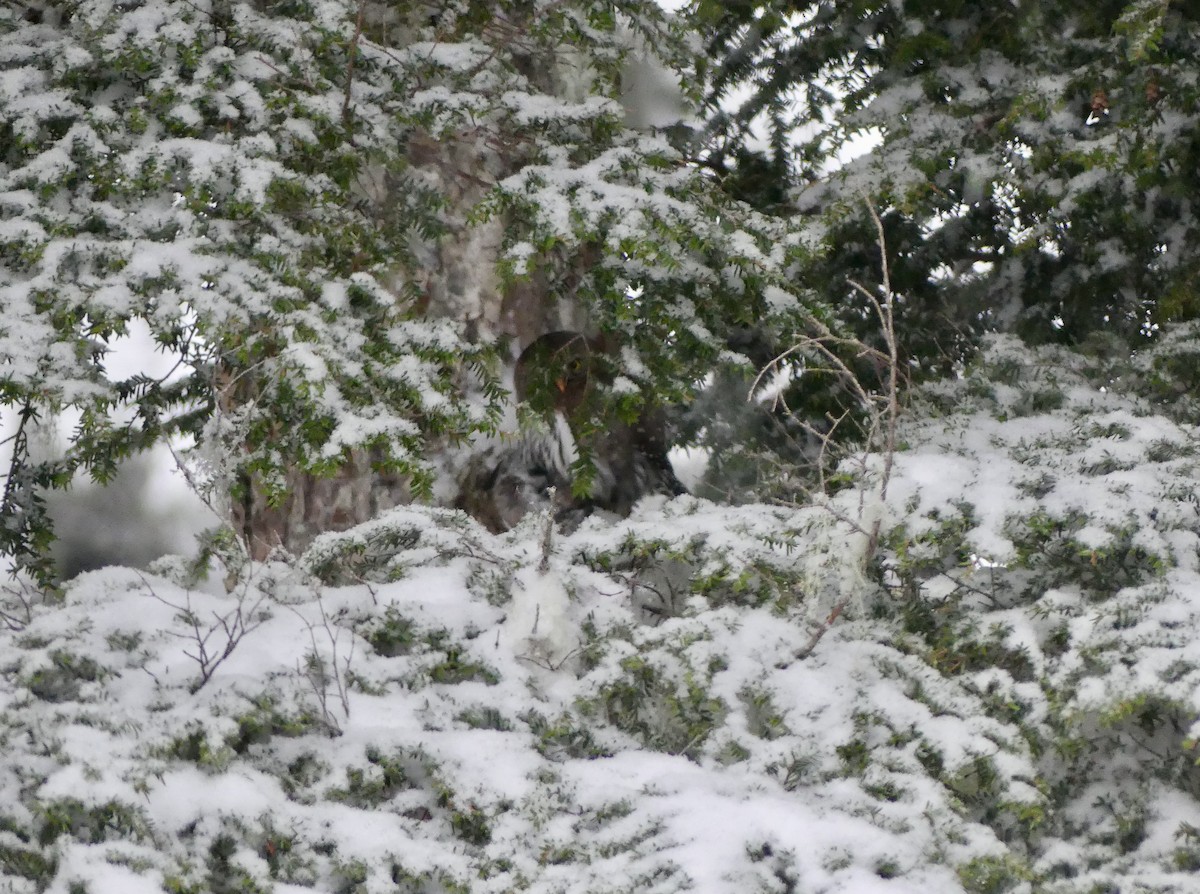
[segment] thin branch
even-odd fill
[[[365,0],[359,0],[354,33],[349,45],[345,87],[342,114],[343,125],[349,130],[352,119],[351,101],[352,97],[352,87],[359,43],[362,34],[365,14]]]
[[[178,605],[159,595],[143,574],[137,572],[146,590],[153,598],[176,611],[178,617],[191,628],[190,633],[170,633],[177,638],[190,639],[196,644],[193,652],[185,650],[184,654],[197,663],[201,675],[189,688],[194,695],[210,680],[217,669],[235,650],[245,636],[263,624],[267,616],[257,611],[267,597],[263,594],[247,609],[245,604],[248,591],[248,583],[244,588],[235,608],[224,614],[212,613],[214,621],[206,628],[192,608],[190,592],[186,594],[185,605]],[[209,644],[215,635],[219,640],[211,650]]]
[[[201,487],[173,445],[169,440],[162,441],[170,453],[177,469],[183,476],[189,488],[204,504],[210,510],[220,519],[223,513],[213,504],[211,497]]]
[[[318,625],[308,620],[293,606],[288,606],[305,625],[309,633],[311,648],[306,660],[304,669],[298,668],[308,681],[316,698],[326,727],[332,736],[340,736],[343,732],[329,705],[331,681],[341,707],[343,717],[348,720],[350,716],[350,709],[348,676],[354,653],[354,638],[351,632],[350,652],[339,662],[338,648],[342,629],[335,630],[318,591],[315,599],[321,614],[321,625],[329,642],[329,659],[328,666],[333,668],[331,676],[317,641],[316,630]]]
[[[24,618],[20,617],[9,610],[7,604],[0,612],[0,620],[9,631],[18,632],[24,630],[32,620],[34,600],[30,593],[30,584],[15,573],[13,575],[14,583],[0,587],[0,593],[13,596],[20,604]]]
[[[774,361],[773,366],[790,354],[809,349],[821,356],[850,388],[868,415],[865,449],[857,462],[865,473],[868,459],[866,451],[875,446],[884,455],[878,483],[878,502],[885,502],[895,460],[899,414],[900,356],[894,313],[895,296],[892,291],[885,232],[880,216],[870,201],[863,199],[875,225],[881,266],[881,297],[857,281],[848,280],[849,285],[866,298],[877,317],[886,348],[886,355],[856,339],[835,338],[819,320],[811,320],[818,334],[803,339]],[[823,507],[865,539],[856,560],[865,568],[878,552],[883,520],[877,509],[867,518],[867,489],[864,485],[859,491],[857,518],[851,518],[826,499]],[[851,347],[862,357],[886,364],[887,374],[882,396],[883,406],[878,405],[879,396],[868,393],[866,385],[836,352],[834,347]],[[804,647],[795,654],[797,659],[804,659],[813,652],[823,637],[848,607],[857,594],[853,586],[847,586],[825,618],[811,634]],[[826,453],[838,425],[850,414],[848,409],[826,432],[818,432],[812,424],[802,421],[802,427],[820,439],[821,450],[818,474],[822,492],[827,493],[824,470]]]
[[[577,655],[582,653],[582,647],[578,647],[566,653],[559,661],[555,662],[546,657],[530,654],[524,654],[516,656],[518,660],[524,661],[536,666],[555,673],[565,666],[567,662]]]
[[[538,568],[539,573],[545,574],[549,571],[550,561],[553,549],[554,525],[554,514],[553,509],[557,488],[552,485],[547,491],[549,499],[549,506],[544,513],[541,546],[541,556]]]
[[[885,231],[880,217],[870,200],[864,197],[864,202],[876,227],[883,282],[885,316],[882,320],[884,337],[888,348],[889,376],[886,396],[888,400],[887,424],[887,438],[884,451],[884,468],[881,486],[881,499],[885,499],[894,463],[899,413],[899,349],[894,316],[894,296],[891,286],[889,262],[887,256]]]

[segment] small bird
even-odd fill
[[[610,380],[607,354],[601,341],[575,332],[557,331],[540,336],[521,353],[514,369],[514,396],[547,419],[547,429],[525,433],[517,442],[476,456],[468,468],[457,504],[495,532],[511,529],[528,511],[551,509],[562,524],[573,527],[595,508],[626,517],[640,498],[650,494],[678,495],[686,492],[669,463],[665,418],[661,408],[649,408],[633,425],[614,418],[584,429],[585,406],[598,384]],[[588,494],[574,496],[572,465],[581,452],[590,458],[595,470]]]

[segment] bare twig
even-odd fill
[[[19,613],[9,609],[7,598],[4,605],[0,605],[0,622],[11,631],[18,632],[25,629],[32,620],[34,598],[30,591],[31,587],[28,581],[21,577],[14,575],[13,582],[0,588],[0,592],[6,597],[11,596],[15,598],[20,607]]]
[[[213,620],[206,624],[192,608],[190,592],[186,594],[186,602],[182,605],[174,604],[158,594],[148,580],[138,572],[139,576],[150,595],[158,601],[177,611],[177,617],[192,629],[187,633],[170,633],[178,638],[194,641],[194,649],[183,653],[196,662],[201,675],[189,688],[193,694],[199,691],[211,678],[217,669],[234,651],[246,635],[261,625],[268,616],[258,610],[266,598],[263,594],[247,609],[248,583],[244,585],[235,608],[223,614],[212,612]]]
[[[332,736],[341,736],[343,731],[330,705],[331,693],[336,696],[344,719],[348,720],[350,715],[349,684],[349,671],[354,655],[354,637],[351,633],[348,655],[339,657],[339,646],[343,630],[331,621],[318,591],[316,595],[316,602],[320,612],[321,621],[320,626],[306,618],[295,607],[289,606],[305,625],[309,633],[311,648],[302,667],[298,666],[298,671],[307,679],[317,700],[325,726]],[[322,628],[329,645],[329,657],[327,662],[318,643],[317,634],[318,625]]]
[[[885,233],[881,218],[871,202],[864,200],[875,227],[881,267],[881,282],[878,293],[853,280],[848,280],[849,285],[866,298],[877,318],[886,349],[886,354],[857,340],[834,337],[824,324],[814,320],[816,335],[802,339],[771,362],[775,368],[791,354],[814,352],[845,382],[867,414],[865,447],[858,459],[859,469],[866,472],[869,450],[882,452],[883,463],[876,486],[878,503],[886,501],[888,488],[894,467],[899,416],[900,358],[894,311],[895,296],[892,291]],[[878,552],[883,520],[879,510],[867,511],[868,486],[860,488],[856,518],[837,508],[827,499],[823,500],[824,508],[863,537],[861,552],[855,559],[864,569]],[[859,357],[883,364],[887,373],[882,395],[873,394],[837,352],[835,348],[849,348]],[[857,595],[853,586],[847,586],[824,619],[811,634],[807,642],[796,654],[797,659],[807,658]],[[848,409],[842,416],[828,420],[833,424],[824,433],[801,419],[801,425],[820,440],[821,450],[818,472],[822,494],[827,493],[824,469],[827,452],[838,425],[850,415]]]
[[[541,557],[538,568],[539,573],[546,574],[549,570],[551,557],[553,549],[554,523],[554,515],[553,508],[556,495],[556,487],[552,486],[547,491],[550,505],[544,513],[541,546]]]
[[[582,653],[582,646],[571,650],[564,655],[557,661],[553,661],[547,656],[531,654],[524,654],[516,656],[519,660],[527,662],[533,665],[552,672],[556,672],[563,668],[573,657]]]

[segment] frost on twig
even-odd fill
[[[884,227],[877,211],[868,199],[865,204],[875,225],[881,270],[881,283],[874,290],[852,279],[847,284],[866,299],[877,320],[884,348],[871,347],[859,338],[835,335],[822,321],[810,320],[813,334],[803,337],[764,368],[754,382],[752,394],[768,374],[779,372],[784,362],[796,356],[814,358],[824,371],[834,373],[853,397],[862,416],[863,432],[860,451],[848,458],[858,483],[856,506],[848,509],[844,500],[833,500],[826,469],[839,428],[854,412],[848,409],[838,416],[828,418],[823,428],[803,419],[796,420],[820,445],[817,486],[812,493],[812,503],[829,512],[851,534],[837,561],[845,566],[836,577],[837,590],[832,607],[797,654],[799,660],[810,655],[827,631],[862,592],[867,569],[878,552],[888,488],[894,465],[900,407],[900,355],[894,311],[895,297],[892,289]],[[847,355],[885,372],[881,387],[876,389],[852,368]]]
[[[248,581],[243,584],[235,606],[225,613],[211,612],[211,621],[193,609],[190,592],[182,605],[171,602],[158,594],[147,580],[142,576],[143,584],[153,598],[176,611],[176,616],[189,630],[185,633],[170,631],[173,637],[192,641],[190,649],[185,649],[184,654],[197,663],[199,675],[188,688],[191,693],[196,693],[211,679],[216,670],[235,650],[246,635],[254,630],[269,618],[269,613],[261,609],[266,596],[260,593],[251,601]]]
[[[514,587],[505,626],[512,637],[516,657],[543,668],[556,671],[578,652],[578,625],[572,616],[570,592],[562,575],[551,563],[555,522],[553,510],[548,508],[537,521],[539,560],[536,566],[519,569],[514,576]]]
[[[12,580],[0,587],[0,624],[11,631],[18,632],[25,629],[33,618],[34,605],[40,598],[44,599],[45,590],[40,592],[29,580],[18,574],[13,576]]]
[[[550,566],[550,560],[553,550],[554,526],[554,513],[548,508],[543,514],[542,523],[541,556],[538,569],[541,574],[548,573]],[[550,506],[555,505],[556,488],[552,486],[548,490],[548,498]]]
[[[343,720],[348,720],[350,715],[349,686],[349,674],[354,655],[354,635],[336,625],[327,612],[318,589],[315,601],[320,613],[320,623],[309,620],[294,607],[292,609],[307,627],[311,646],[298,670],[309,684],[316,699],[323,723],[331,736],[341,736],[343,731],[335,712],[334,702],[335,698]],[[350,636],[349,646],[344,655],[339,653],[343,632]],[[319,641],[318,630],[322,631],[327,645],[323,648]]]

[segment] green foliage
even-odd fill
[[[479,847],[490,843],[492,836],[491,830],[487,815],[475,805],[468,805],[465,810],[451,812],[450,823],[455,835],[465,843]]]
[[[513,731],[513,724],[504,715],[501,711],[494,707],[488,706],[481,706],[464,710],[455,719],[472,729],[481,729],[505,732]]]
[[[12,359],[0,379],[0,405],[15,408],[22,424],[70,409],[81,419],[64,458],[39,458],[23,433],[16,437],[3,497],[0,548],[45,585],[54,577],[43,557],[51,537],[41,494],[83,472],[108,481],[120,460],[172,437],[197,439],[213,502],[281,508],[299,476],[332,477],[364,453],[373,472],[403,483],[416,499],[433,495],[433,454],[497,426],[502,398],[494,322],[508,294],[540,289],[545,309],[559,304],[621,346],[614,383],[596,405],[630,416],[647,403],[685,402],[716,363],[732,362],[722,335],[730,326],[794,325],[825,312],[798,299],[787,268],[801,248],[784,224],[735,204],[663,139],[625,126],[619,104],[623,64],[635,46],[687,80],[696,50],[682,22],[647,1],[612,6],[590,0],[535,8],[516,0],[464,10],[453,4],[391,9],[363,18],[352,0],[276,5],[155,0],[132,7],[47,0],[28,15],[0,13],[0,45],[13,88],[1,97],[0,214],[11,223],[0,240],[0,297],[11,312],[0,332],[0,356]],[[112,375],[108,355],[136,327],[144,327],[177,366],[163,378]],[[502,236],[499,258],[455,258],[456,250]]]
[[[709,46],[705,76],[711,113],[701,155],[734,194],[763,208],[785,204],[821,218],[813,232],[823,245],[804,280],[833,306],[860,306],[846,280],[878,281],[876,237],[860,202],[866,194],[883,213],[893,288],[906,299],[899,315],[903,343],[916,372],[947,369],[981,331],[1015,329],[1034,341],[1080,342],[1098,330],[1138,343],[1166,322],[1195,317],[1198,221],[1190,196],[1196,193],[1197,147],[1191,136],[1197,113],[1195,8],[1152,0],[1120,0],[1110,3],[971,4],[953,1],[912,4],[818,0],[726,4],[701,0],[690,9]],[[753,148],[747,135],[767,131],[769,149]]]
[[[907,703],[925,706],[930,718],[909,725],[884,703],[854,715],[854,730],[835,746],[836,768],[799,749],[773,769],[786,786],[809,785],[829,772],[855,777],[865,793],[885,803],[903,803],[909,771],[938,782],[962,816],[987,825],[1014,850],[958,863],[959,881],[970,891],[1006,891],[1030,884],[1083,892],[1143,851],[1171,814],[1155,808],[1155,791],[1196,791],[1196,767],[1188,738],[1190,690],[1178,682],[1195,679],[1189,634],[1180,634],[1173,613],[1183,609],[1192,586],[1197,525],[1190,485],[1196,464],[1189,431],[1154,413],[1155,381],[1159,350],[1171,357],[1182,348],[1179,334],[1169,332],[1161,345],[1135,359],[1046,349],[1031,351],[1006,338],[994,341],[960,382],[925,386],[913,401],[926,415],[904,423],[916,454],[896,456],[895,527],[885,526],[879,571],[888,593],[866,604],[873,623],[893,625],[889,641],[906,658],[879,658],[879,670],[902,686]],[[1029,858],[1066,839],[1103,853],[1106,869],[1087,878],[1073,861],[1050,867]],[[925,731],[952,716],[971,716],[992,746],[963,749]],[[1089,817],[1079,828],[1062,810],[1073,803]],[[903,486],[908,467],[920,478],[920,487]]]
[[[428,760],[423,754],[399,752],[388,755],[373,747],[366,749],[367,766],[363,767],[347,767],[345,786],[331,789],[329,794],[332,798],[358,807],[377,808],[389,801],[400,791],[421,786],[422,782],[428,775],[429,769],[424,763]]]
[[[384,216],[364,208],[357,179],[369,163],[395,166],[402,133],[395,125],[396,109],[370,98],[337,121],[318,108],[345,89],[347,62],[341,31],[353,21],[275,20],[242,3],[227,9],[163,0],[161,28],[128,27],[140,10],[47,3],[35,18],[4,16],[0,37],[34,73],[17,104],[48,92],[63,98],[37,112],[14,112],[12,128],[19,141],[0,169],[9,185],[7,213],[21,215],[21,238],[41,247],[37,263],[3,280],[20,324],[5,330],[5,354],[30,369],[5,377],[4,401],[34,409],[76,406],[83,416],[67,458],[52,471],[36,464],[18,442],[4,508],[25,514],[3,548],[33,563],[43,523],[35,496],[17,481],[44,488],[46,477],[86,469],[100,481],[109,478],[118,460],[175,434],[200,436],[240,452],[240,467],[274,482],[286,464],[320,470],[345,442],[337,431],[364,410],[377,418],[369,442],[384,448],[385,463],[419,473],[420,429],[471,431],[483,422],[453,403],[434,408],[421,392],[454,393],[449,377],[463,361],[479,364],[485,353],[438,337],[438,327],[410,325],[405,302],[379,288],[377,279],[396,258],[408,256],[409,221],[431,217],[413,189],[407,214]],[[155,381],[139,374],[122,382],[106,375],[104,354],[136,318],[146,322],[161,347],[178,357],[180,377]],[[356,60],[359,77],[398,85],[371,60]],[[405,377],[390,372],[403,356],[415,359]],[[294,27],[295,40],[280,44],[276,24]],[[26,207],[15,197],[30,189],[39,201]],[[60,152],[63,165],[40,165],[38,159]],[[363,328],[354,353],[346,348],[356,325]]]
[[[53,856],[38,850],[5,844],[0,844],[0,866],[6,876],[27,879],[37,885],[39,890],[48,887],[57,870],[57,863]]]
[[[586,716],[598,717],[636,738],[644,747],[697,759],[708,738],[723,722],[727,709],[723,701],[709,694],[712,675],[724,667],[722,659],[713,658],[698,669],[690,666],[687,649],[691,644],[684,639],[671,644],[671,651],[680,662],[671,666],[659,659],[633,655],[621,660],[613,678],[601,686],[595,696],[582,701],[579,706]]]
[[[968,894],[1003,894],[1016,888],[1034,878],[1034,874],[1019,860],[1010,856],[1002,857],[983,857],[972,859],[958,869],[958,876]]]
[[[531,709],[520,718],[537,738],[536,748],[540,754],[552,760],[579,759],[592,759],[611,756],[613,751],[598,744],[592,732],[576,718],[568,714],[552,720]]]
[[[770,94],[803,82],[811,111],[845,108],[795,164],[812,172],[871,115],[888,109],[879,150],[818,192],[823,244],[815,253],[751,211],[732,209],[667,147],[626,133],[612,107],[533,120],[499,88],[531,80],[495,23],[518,28],[521,52],[587,49],[603,91],[620,77],[615,11],[600,4],[465,4],[435,23],[399,7],[391,24],[368,23],[348,95],[351,6],[232,6],[219,30],[204,4],[166,4],[186,27],[122,38],[127,8],[43,3],[67,39],[95,51],[48,67],[50,39],[34,33],[29,71],[64,95],[63,108],[0,124],[0,171],[40,202],[30,216],[8,207],[0,259],[31,296],[16,312],[46,328],[44,381],[20,354],[0,380],[0,399],[35,413],[69,404],[84,414],[71,456],[43,467],[20,455],[5,498],[5,536],[38,575],[38,493],[77,469],[110,475],[114,459],[171,431],[201,433],[279,496],[292,467],[333,474],[343,449],[403,433],[386,462],[416,477],[427,448],[490,426],[489,401],[461,390],[465,335],[418,322],[414,255],[446,236],[451,198],[413,175],[413,151],[454,139],[468,122],[520,146],[520,167],[470,212],[478,222],[504,220],[509,286],[546,278],[556,299],[581,295],[597,326],[623,343],[612,371],[634,385],[601,398],[628,415],[657,394],[680,400],[719,362],[729,324],[751,325],[790,276],[802,278],[864,337],[863,302],[844,279],[880,280],[874,232],[847,197],[866,182],[879,204],[915,378],[955,366],[981,329],[1010,325],[1038,337],[1074,339],[1101,328],[1083,353],[995,338],[955,378],[914,391],[881,518],[878,553],[864,570],[850,525],[879,458],[840,471],[827,506],[721,508],[684,497],[625,522],[580,528],[549,561],[572,597],[564,617],[586,641],[577,659],[552,669],[521,664],[496,610],[537,551],[524,531],[492,540],[455,512],[406,508],[313,544],[296,585],[238,561],[229,533],[214,535],[206,552],[302,615],[316,578],[342,624],[369,646],[354,654],[352,734],[332,743],[307,701],[287,633],[271,629],[272,683],[247,700],[241,674],[194,693],[169,675],[189,647],[120,622],[138,614],[127,587],[70,590],[53,609],[15,589],[0,602],[7,639],[0,789],[18,801],[0,820],[0,869],[38,889],[72,885],[60,868],[103,843],[139,845],[143,855],[104,858],[160,871],[167,891],[267,891],[273,883],[339,891],[523,890],[541,882],[585,891],[687,888],[696,865],[680,864],[710,823],[695,820],[692,778],[737,818],[761,803],[802,824],[832,817],[830,841],[802,859],[762,831],[737,829],[720,881],[738,890],[795,891],[819,874],[830,888],[875,876],[982,894],[1026,890],[1076,894],[1157,880],[1184,889],[1199,863],[1196,829],[1177,818],[1200,790],[1197,748],[1195,328],[1182,326],[1131,357],[1122,339],[1189,310],[1191,152],[1165,132],[1167,114],[1192,122],[1191,12],[1148,0],[1094,4],[693,4],[715,47],[749,52],[711,61],[715,95],[766,71],[746,114],[766,114],[777,132],[771,155],[755,155],[735,138],[746,117],[713,129],[719,186],[778,212],[797,198],[771,178],[789,169],[785,110]],[[257,773],[288,796],[276,815],[201,816],[163,847],[141,808],[106,792],[127,783],[152,804],[198,770],[223,786]],[[162,382],[106,380],[102,348],[138,317],[190,360],[187,393]],[[798,360],[793,373],[817,416],[845,409],[843,384]],[[149,238],[164,257],[202,235],[207,248],[186,257],[223,302],[197,301],[187,266],[152,265],[137,245]],[[395,854],[317,817],[320,808],[395,827]],[[403,185],[384,214],[355,187],[369,169]],[[181,140],[244,148],[234,164],[187,154]],[[1149,65],[1159,80],[1153,115],[1136,104]],[[63,771],[82,788],[79,799],[47,794]],[[116,684],[142,700],[132,709],[104,699]],[[126,232],[139,208],[157,209],[152,228]],[[836,620],[815,651],[802,651],[814,628]],[[857,597],[829,622],[826,607],[846,591]],[[489,789],[493,757],[514,786]],[[77,101],[114,95],[109,117]],[[590,249],[601,257],[568,275],[574,257]],[[0,36],[29,32],[6,11]],[[62,148],[62,169],[33,165]],[[420,39],[430,52],[388,57]],[[351,428],[387,416],[358,442]]]
[[[21,566],[39,587],[45,590],[54,590],[56,578],[49,552],[54,539],[43,493],[46,489],[67,487],[74,469],[71,463],[32,462],[28,429],[40,418],[42,412],[32,400],[25,400],[18,412],[19,419],[16,432],[12,436],[12,462],[5,480],[3,494],[0,504],[0,517],[5,521],[0,527],[0,553],[21,557]],[[21,396],[15,388],[5,387],[0,379],[0,397],[6,406],[16,403]]]
[[[306,853],[300,841],[300,836],[294,832],[284,832],[275,828],[268,818],[257,836],[257,853],[260,858],[266,861],[270,878],[294,884],[315,884],[317,877],[311,853]]]
[[[382,617],[369,618],[366,624],[358,629],[358,633],[375,649],[376,653],[384,657],[394,657],[409,654],[417,640],[414,622],[403,616],[393,604],[385,608]]]
[[[1087,546],[1071,536],[1086,523],[1082,517],[1052,518],[1042,512],[1024,519],[1014,519],[1008,530],[1016,549],[1013,567],[1029,569],[1034,572],[1026,589],[1027,594],[1038,594],[1049,588],[1074,584],[1097,599],[1110,598],[1122,589],[1139,585],[1162,575],[1167,565],[1166,561],[1136,544],[1137,523],[1110,528],[1110,542],[1102,547]]]
[[[149,841],[152,837],[150,826],[140,809],[115,800],[89,807],[76,799],[64,798],[46,802],[38,807],[38,843],[44,846],[52,843],[64,834],[82,842],[91,843],[123,839]]]
[[[228,737],[225,744],[236,754],[243,754],[253,746],[267,744],[275,736],[292,737],[302,736],[320,727],[320,719],[305,711],[292,713],[284,709],[275,697],[269,694],[263,694],[252,700],[252,708],[236,717],[237,731]]]
[[[395,890],[404,894],[469,894],[469,888],[457,882],[447,873],[440,871],[411,872],[398,863],[391,870],[391,881],[397,886]]]
[[[467,682],[481,682],[495,686],[501,679],[495,670],[480,662],[471,660],[460,647],[452,644],[445,648],[444,657],[432,666],[428,671],[429,680],[433,683],[451,685]]]
[[[739,695],[745,707],[747,728],[751,734],[766,740],[774,740],[791,732],[778,709],[770,692],[762,688],[752,687],[742,691]]]
[[[228,765],[234,751],[227,746],[215,748],[211,745],[206,731],[200,725],[193,725],[188,731],[164,745],[154,749],[153,753],[160,758],[190,762],[206,768],[221,769]]]
[[[503,572],[516,566],[495,555],[490,546],[485,544],[486,533],[471,519],[456,511],[430,507],[397,507],[349,531],[326,533],[303,555],[302,562],[307,571],[326,584],[377,583],[403,579],[413,568],[447,563],[457,558],[468,557],[491,561]]]
[[[890,568],[898,577],[900,594],[911,599],[909,607],[917,605],[922,585],[931,578],[961,568],[969,562],[970,551],[964,535],[977,524],[971,505],[964,503],[957,507],[953,515],[945,515],[937,509],[929,515],[930,526],[917,534],[910,534],[904,526],[898,526],[887,533],[884,542],[894,561]]]
[[[24,683],[36,697],[48,702],[57,702],[72,701],[79,698],[84,683],[95,683],[103,679],[107,672],[90,657],[80,657],[63,650],[55,650],[50,655],[50,666],[38,669],[31,674]]]
[[[214,837],[208,849],[206,889],[214,894],[267,894],[268,889],[260,885],[253,877],[250,872],[235,861],[241,842],[235,834],[225,832]]]
[[[766,515],[756,509],[737,517],[731,513],[726,537],[716,539],[707,534],[665,533],[666,526],[629,530],[618,540],[609,540],[602,549],[589,544],[580,550],[575,560],[592,569],[626,581],[635,604],[647,618],[659,620],[693,612],[700,605],[713,609],[725,606],[766,607],[784,617],[803,603],[805,576],[794,557],[800,551],[805,532],[791,517]],[[697,512],[704,504],[679,501],[669,511],[680,514],[679,521],[685,525],[688,514]]]
[[[1140,353],[1119,364],[1114,371],[1105,364],[1097,372],[1125,381],[1139,394],[1146,398],[1157,410],[1184,424],[1195,418],[1200,408],[1200,351],[1196,337],[1197,323],[1188,323],[1168,328],[1153,351]],[[1113,356],[1111,352],[1102,344],[1097,346],[1097,361]],[[1175,444],[1175,456],[1185,447]]]

